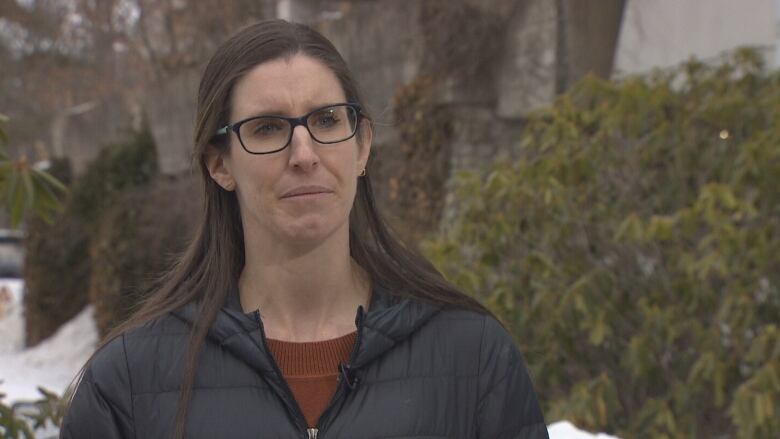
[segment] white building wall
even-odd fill
[[[775,35],[774,58],[772,63],[775,68],[780,67],[780,0],[775,0]]]
[[[759,46],[766,49],[769,63],[776,66],[777,32],[777,11],[779,0],[628,0],[626,6],[615,58],[615,74],[640,73],[649,71],[657,67],[663,68],[677,65],[693,56],[705,60],[714,58],[726,51],[742,46]]]

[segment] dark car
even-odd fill
[[[23,265],[24,261],[24,243],[25,233],[19,230],[7,229],[0,229],[0,278],[22,278]]]

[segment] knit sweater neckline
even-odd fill
[[[333,375],[337,373],[339,364],[348,361],[351,352],[357,335],[357,330],[336,338],[321,341],[309,342],[294,342],[271,339],[267,339],[267,344],[283,375],[288,378],[301,377],[311,377]]]

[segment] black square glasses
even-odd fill
[[[302,116],[293,118],[273,115],[263,116],[254,116],[222,127],[215,133],[215,137],[221,136],[233,131],[237,136],[243,148],[250,154],[269,154],[283,150],[290,144],[295,127],[301,125],[305,127],[315,141],[321,144],[331,144],[345,141],[353,137],[356,133],[361,109],[358,104],[350,103],[339,103],[317,108]]]

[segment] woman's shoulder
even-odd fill
[[[470,310],[444,308],[427,323],[425,332],[438,344],[449,346],[461,355],[468,352],[475,360],[479,361],[479,370],[483,371],[490,367],[490,363],[496,364],[495,361],[510,367],[522,361],[518,347],[512,335],[493,314]]]
[[[170,314],[166,314],[143,323],[136,327],[126,330],[107,342],[97,350],[89,363],[88,368],[93,374],[116,373],[117,369],[128,369],[134,363],[140,362],[142,363],[155,356],[157,352],[174,350],[185,342],[189,335],[189,326],[179,319]]]
[[[431,323],[438,326],[436,343],[458,345],[457,358],[463,358],[458,363],[468,364],[476,377],[482,420],[486,437],[498,437],[499,429],[503,432],[515,431],[521,437],[546,437],[546,427],[525,359],[512,334],[491,314],[465,310],[443,310]],[[510,407],[516,415],[509,422],[501,418]]]
[[[87,363],[79,380],[67,415],[63,425],[63,437],[133,437],[133,395],[146,390],[157,390],[161,387],[152,380],[154,371],[169,370],[182,346],[186,346],[187,328],[183,322],[171,315],[167,314],[125,331],[105,342],[93,355]]]
[[[191,327],[188,323],[171,313],[167,313],[145,322],[135,327],[125,331],[124,335],[127,340],[136,339],[167,337],[173,337],[188,336],[190,332]]]
[[[456,308],[443,308],[431,321],[431,325],[460,333],[465,332],[474,335],[478,335],[481,344],[514,344],[512,336],[493,314],[472,310]]]

